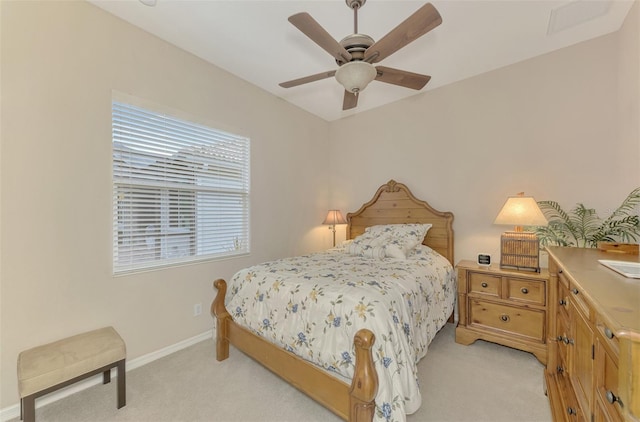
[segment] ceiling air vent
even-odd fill
[[[556,8],[551,11],[550,16],[547,34],[550,35],[586,22],[607,14],[611,5],[611,0],[578,0],[566,4]]]

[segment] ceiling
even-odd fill
[[[338,41],[353,33],[353,12],[343,0],[304,1],[236,0],[155,0],[155,6],[148,6],[137,0],[88,0],[93,4],[327,121],[331,121],[415,95],[427,95],[430,90],[586,40],[618,31],[635,0],[592,0],[562,1],[530,0],[432,0],[433,4],[442,16],[443,24],[379,63],[384,66],[430,75],[432,80],[420,91],[374,81],[360,94],[357,108],[342,112],[343,89],[333,77],[287,89],[279,87],[278,83],[338,68],[333,58],[287,21],[288,16],[306,11]],[[358,31],[378,40],[423,5],[426,1],[368,0],[358,13]],[[550,19],[556,28],[549,33]]]

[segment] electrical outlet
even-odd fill
[[[198,304],[194,304],[193,309],[193,316],[195,317],[201,315],[202,311],[202,307],[201,303],[196,303]]]

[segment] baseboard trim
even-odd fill
[[[195,336],[166,347],[131,360],[127,360],[126,365],[126,372],[128,372],[183,349],[203,341],[213,338],[214,330],[212,329]],[[83,390],[102,383],[102,375],[100,374],[83,381],[74,384],[45,396],[37,400],[36,404],[36,408],[38,408],[64,398]],[[0,410],[0,421],[4,422],[20,416],[20,405],[18,403]],[[117,377],[115,369],[112,372],[112,377]]]

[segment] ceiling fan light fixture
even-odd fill
[[[344,87],[346,91],[356,94],[364,90],[368,84],[376,78],[377,72],[374,66],[368,62],[360,61],[354,61],[352,62],[346,63],[338,68],[335,74],[336,80]]]

